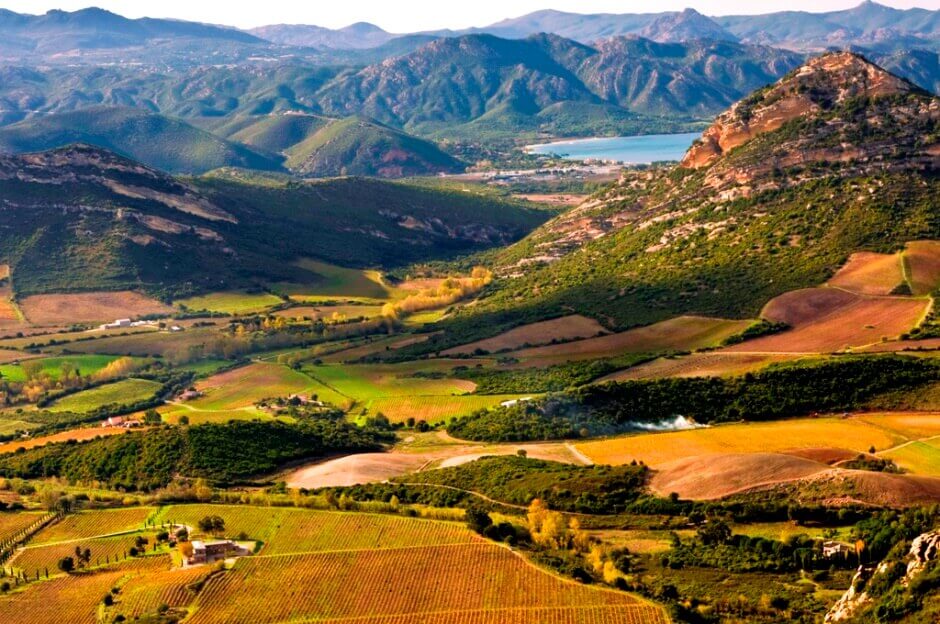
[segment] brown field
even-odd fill
[[[934,504],[940,502],[940,479],[932,477],[864,471],[831,469],[808,478],[800,493],[806,492],[805,501],[833,504],[848,502],[859,502],[863,504],[893,507],[903,507]]]
[[[723,498],[740,492],[805,478],[830,469],[828,465],[796,456],[776,453],[751,453],[747,454],[701,455],[682,459],[660,466],[650,482],[651,488],[661,496],[676,492],[681,498],[705,500]]]
[[[860,453],[856,451],[840,448],[815,448],[793,449],[784,451],[785,454],[794,456],[829,465],[833,465],[857,458],[861,454],[869,457],[873,457],[867,453]]]
[[[578,443],[575,447],[596,463],[618,465],[629,463],[634,459],[643,461],[654,468],[689,457],[705,455],[751,453],[776,453],[793,449],[831,447],[834,440],[854,451],[865,452],[872,446],[879,450],[889,448],[907,439],[903,435],[863,421],[857,418],[841,418],[827,417],[753,423],[740,423],[683,431],[644,434]]]
[[[802,327],[819,321],[859,301],[860,297],[840,289],[830,288],[808,288],[785,293],[773,299],[767,303],[761,313],[762,317],[775,322],[783,322],[795,328]]]
[[[310,489],[380,482],[421,470],[450,467],[470,462],[487,455],[512,455],[524,448],[529,458],[577,464],[584,463],[583,458],[566,445],[558,443],[540,444],[511,444],[486,446],[456,443],[451,445],[421,452],[364,453],[337,458],[301,467],[287,474],[284,479],[289,487]]]
[[[926,295],[932,293],[940,284],[940,241],[916,241],[908,244],[904,253],[904,259],[907,265],[909,273],[908,278],[914,295]]]
[[[663,612],[625,593],[584,586],[555,576],[533,566],[507,548],[492,544],[476,544],[376,550],[363,550],[240,559],[230,573],[212,578],[196,601],[191,624],[251,622],[257,624],[291,621],[348,620],[365,623],[394,622],[507,622],[507,613],[517,613],[509,622],[596,622],[597,611],[603,612],[606,623],[665,623]]]
[[[216,335],[218,330],[214,328],[198,328],[176,333],[164,332],[149,330],[128,335],[120,335],[78,342],[68,345],[69,349],[75,352],[141,356],[165,356],[184,351],[191,346],[204,345]]]
[[[490,338],[445,350],[441,354],[446,356],[464,354],[471,354],[478,350],[493,353],[534,345],[545,345],[555,341],[594,337],[607,331],[595,320],[579,315],[571,315],[565,317],[524,325]]]
[[[556,193],[554,194],[517,194],[513,197],[536,203],[541,203],[556,206],[574,206],[578,205],[588,198],[590,195],[572,194]]]
[[[860,252],[851,255],[846,264],[833,276],[827,285],[866,295],[888,295],[899,285],[904,282],[901,260],[901,254],[883,254],[867,252]]]
[[[522,361],[515,367],[534,366],[546,366],[564,362],[615,356],[621,354],[684,350],[693,350],[720,344],[724,339],[741,331],[752,322],[747,320],[739,321],[690,316],[682,316],[652,325],[614,334],[556,345],[521,350],[512,354]]]
[[[37,354],[33,354],[6,349],[0,349],[0,364],[5,364],[41,357]]]
[[[940,349],[940,338],[930,338],[921,340],[898,340],[875,344],[867,346],[862,350],[866,352],[882,352],[921,351],[931,351]]]
[[[103,596],[125,575],[121,571],[104,571],[68,577],[64,576],[32,584],[22,591],[0,595],[0,622],[7,622],[19,624],[50,624],[59,622],[73,624],[94,624],[98,622],[97,611]]]
[[[755,339],[727,348],[726,352],[826,353],[867,345],[896,337],[914,327],[924,314],[929,304],[929,300],[897,297],[866,298],[835,289],[807,289],[787,293],[770,302],[763,313],[766,318],[789,323],[793,329],[780,333]]]
[[[128,433],[127,429],[111,427],[87,427],[60,432],[50,435],[18,440],[0,444],[0,454],[14,452],[21,448],[26,449],[38,447],[47,444],[72,440],[79,441],[85,441],[100,436],[107,436]]]
[[[784,354],[760,354],[713,352],[703,352],[675,358],[662,358],[621,371],[616,372],[599,379],[598,383],[609,381],[619,381],[635,379],[652,379],[668,377],[679,378],[713,376],[736,376],[761,369],[773,363],[791,360],[800,357]]]
[[[151,314],[168,314],[173,312],[173,308],[153,299],[132,291],[117,291],[115,292],[102,292],[44,295],[36,295],[24,298],[19,305],[27,319],[34,325],[53,325],[79,323],[105,322],[120,318],[133,318]]]

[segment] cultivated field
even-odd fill
[[[122,562],[130,559],[130,549],[135,547],[135,539],[140,534],[129,534],[115,537],[84,539],[74,540],[43,545],[36,545],[32,543],[21,549],[7,562],[7,566],[33,577],[38,573],[44,577],[47,569],[50,576],[62,574],[57,567],[58,561],[67,556],[74,556],[76,546],[91,551],[90,567],[106,566],[116,562]],[[145,534],[152,546],[154,534]]]
[[[389,299],[393,294],[393,289],[385,285],[378,271],[361,270],[345,268],[311,259],[303,259],[294,264],[318,275],[319,279],[314,280],[309,284],[274,284],[272,287],[275,291],[289,295],[293,300],[314,302],[332,299],[342,299],[360,301]]]
[[[217,622],[251,622],[259,624],[289,621],[354,618],[358,622],[507,622],[595,622],[599,611],[606,622],[665,622],[661,611],[626,594],[577,584],[554,576],[532,566],[504,547],[490,544],[457,545],[248,558],[240,559],[231,573],[211,579],[196,602],[192,624],[213,624]],[[275,601],[266,599],[274,594],[280,597]],[[285,586],[283,578],[293,579]]]
[[[196,388],[205,395],[187,403],[192,409],[204,411],[230,411],[251,407],[263,398],[283,397],[294,394],[304,394],[317,395],[320,399],[340,406],[348,402],[347,398],[304,374],[278,364],[265,362],[256,362],[251,364],[217,374],[197,382]]]
[[[133,619],[145,614],[153,614],[163,607],[184,608],[194,600],[196,593],[192,586],[205,579],[213,570],[209,567],[197,567],[186,569],[172,568],[167,556],[166,569],[149,570],[143,574],[132,575],[121,587],[121,591],[115,599],[114,616],[122,615],[127,619]]]
[[[33,360],[32,366],[39,366],[39,372],[56,379],[60,376],[62,367],[66,364],[75,369],[83,376],[88,376],[97,372],[119,357],[110,355],[73,355],[43,358],[38,360],[31,358],[25,358],[25,361]],[[5,380],[19,382],[26,380],[26,372],[21,364],[2,364],[0,368],[0,373]]]
[[[56,433],[50,435],[24,439],[20,439],[0,444],[0,454],[14,452],[20,448],[27,449],[42,446],[50,443],[65,442],[70,440],[79,441],[89,440],[99,436],[107,436],[128,433],[127,429],[112,427],[86,427]]]
[[[845,289],[857,293],[867,295],[888,295],[898,286],[904,282],[901,254],[883,254],[867,252],[860,252],[851,255],[848,261],[833,277],[828,283],[830,286]]]
[[[555,319],[524,325],[487,339],[448,349],[441,353],[445,356],[471,354],[478,352],[494,353],[526,347],[544,345],[557,341],[565,341],[584,338],[588,338],[607,333],[603,326],[595,320],[579,315],[572,315]]]
[[[482,409],[488,409],[508,400],[519,398],[523,395],[465,395],[461,396],[402,396],[373,399],[364,404],[370,414],[383,413],[391,422],[402,422],[411,417],[431,423],[443,422],[453,417],[461,417]]]
[[[175,305],[191,310],[217,312],[233,314],[249,314],[263,311],[271,307],[282,303],[281,299],[268,293],[251,293],[234,291],[218,292],[180,300],[174,302]]]
[[[522,361],[515,366],[546,366],[559,363],[616,356],[625,353],[645,353],[692,350],[719,345],[724,339],[743,330],[751,323],[747,320],[739,321],[688,316],[684,316],[647,326],[619,333],[561,344],[520,350],[512,354]]]
[[[855,418],[830,418],[821,418],[723,425],[684,431],[644,434],[579,443],[575,447],[596,463],[618,465],[640,460],[655,468],[671,462],[689,457],[714,454],[777,452],[793,449],[831,447],[837,440],[839,445],[858,452],[866,452],[872,445],[877,449],[886,449],[905,440],[902,436]]]
[[[3,542],[25,529],[42,518],[44,514],[38,513],[2,513],[0,516],[0,542]]]
[[[747,490],[802,479],[831,469],[826,464],[795,456],[776,453],[751,453],[745,454],[711,455],[696,456],[677,460],[659,466],[650,483],[652,489],[660,495],[666,496],[674,492],[679,494],[681,498],[704,500],[721,498]]]
[[[884,458],[890,459],[903,469],[918,474],[940,476],[940,439],[931,441],[915,441],[898,447],[880,454]]]
[[[932,293],[940,284],[940,241],[916,241],[908,244],[904,253],[904,259],[907,268],[908,280],[914,295],[926,295]]]
[[[35,295],[27,297],[20,302],[20,307],[29,322],[35,325],[49,326],[112,321],[119,318],[133,318],[151,314],[169,314],[173,312],[173,308],[133,291],[117,291],[67,294]]]
[[[21,624],[48,624],[52,622],[66,622],[78,624],[96,624],[98,607],[103,597],[126,573],[119,571],[101,571],[93,573],[67,577],[63,576],[32,584],[22,591],[0,595],[0,621]]]
[[[795,359],[800,356],[792,356],[784,354],[762,354],[711,352],[703,352],[680,357],[662,358],[610,374],[596,382],[619,381],[637,379],[653,379],[671,377],[681,378],[688,377],[723,376],[735,376],[759,370],[771,364]]]
[[[50,412],[69,412],[84,413],[91,412],[105,405],[120,404],[130,404],[150,398],[160,389],[161,383],[140,379],[126,379],[120,381],[99,386],[63,397],[47,407]]]
[[[274,312],[274,316],[279,316],[289,319],[298,319],[323,320],[327,322],[359,318],[375,318],[381,315],[382,306],[372,305],[335,305],[331,306],[299,306]]]
[[[176,333],[153,331],[146,331],[134,333],[130,335],[110,336],[92,340],[77,342],[68,345],[69,350],[84,353],[96,353],[138,356],[166,356],[185,352],[190,346],[202,346],[217,336],[217,329],[211,328],[198,328]]]
[[[922,317],[929,305],[929,300],[897,297],[862,297],[837,289],[807,289],[787,293],[771,301],[764,309],[763,316],[771,320],[787,322],[794,328],[781,333],[750,340],[725,350],[731,352],[824,353],[859,347],[895,337],[913,328]]]
[[[73,540],[87,539],[99,536],[136,530],[142,528],[145,520],[155,509],[150,507],[130,507],[121,509],[88,511],[72,514],[57,522],[44,528],[32,538],[29,545],[38,545]]]

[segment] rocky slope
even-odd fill
[[[499,279],[488,296],[452,323],[492,327],[576,312],[592,316],[612,328],[623,328],[690,313],[740,318],[756,316],[767,301],[785,292],[826,282],[854,251],[892,251],[908,240],[940,238],[940,223],[936,218],[936,199],[940,194],[940,101],[855,55],[831,54],[809,62],[771,87],[759,91],[734,106],[710,132],[712,146],[691,148],[683,166],[625,172],[620,181],[491,259]],[[755,121],[741,122],[743,112],[756,105]]]

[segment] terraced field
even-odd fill
[[[153,381],[138,379],[126,379],[120,381],[99,386],[70,395],[64,397],[52,403],[47,409],[53,412],[69,412],[84,413],[91,412],[105,405],[118,404],[130,404],[153,397],[162,385]]]

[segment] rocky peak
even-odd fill
[[[682,161],[683,166],[697,168],[710,165],[724,153],[763,133],[774,131],[795,118],[819,114],[834,108],[852,99],[863,97],[872,98],[922,91],[911,83],[886,71],[857,54],[850,52],[835,52],[814,58],[770,87],[760,90],[738,102],[720,116],[704,133],[702,139],[689,149]]]

